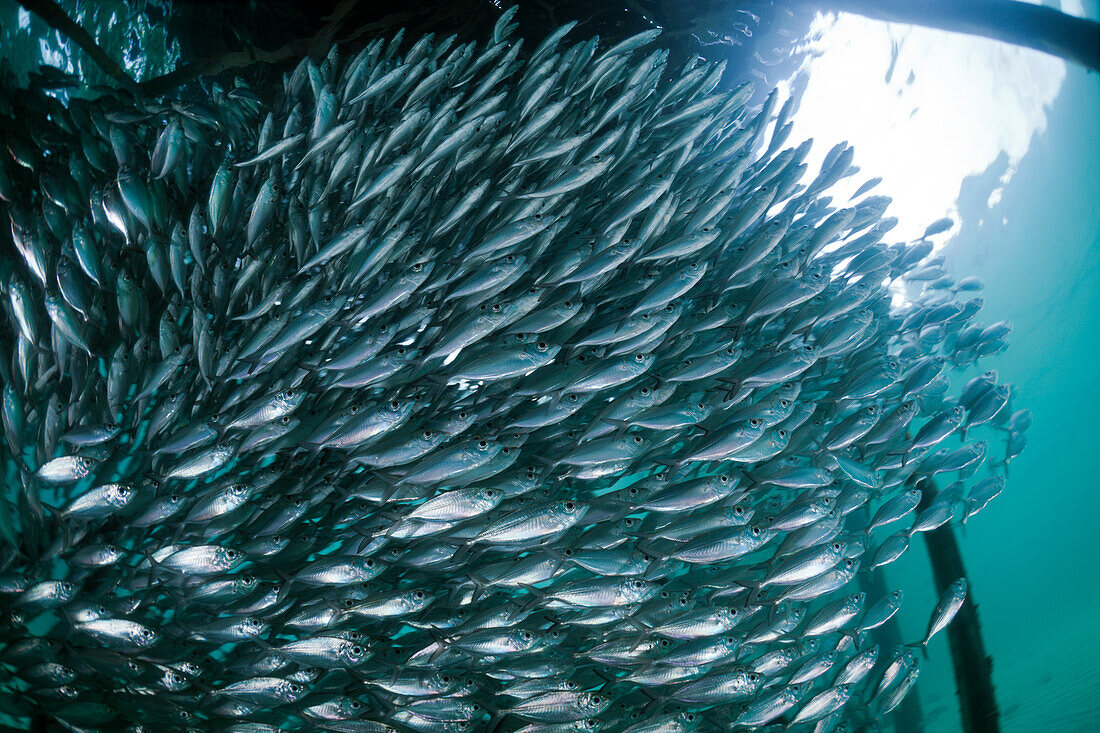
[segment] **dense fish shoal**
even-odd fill
[[[532,50],[513,37],[507,12],[486,45],[436,37],[376,39],[355,55],[301,61],[274,95],[211,84],[208,99],[44,98],[40,120],[14,121],[0,180],[15,249],[2,281],[4,518],[0,523],[0,708],[14,725],[49,718],[73,730],[132,729],[258,731],[678,731],[724,729],[862,730],[895,709],[918,681],[922,648],[952,620],[967,596],[963,578],[931,610],[926,638],[880,650],[875,633],[900,610],[903,588],[875,598],[862,590],[860,574],[882,573],[921,533],[969,519],[1004,489],[1006,463],[1022,449],[1031,416],[978,360],[1006,348],[1009,324],[980,322],[980,281],[949,277],[929,239],[892,243],[885,195],[832,199],[832,184],[856,173],[849,145],[835,145],[815,172],[805,162],[811,142],[787,145],[793,106],[773,93],[761,109],[745,109],[750,89],[720,89],[721,64],[669,69],[651,31],[608,48],[594,39],[568,44],[569,23]],[[924,509],[920,485],[933,477],[942,488]]]

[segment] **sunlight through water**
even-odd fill
[[[888,213],[900,219],[891,237],[910,239],[919,237],[929,223],[947,215],[957,220],[956,201],[964,178],[985,171],[1004,151],[1009,163],[1000,186],[1005,186],[1036,135],[1046,130],[1048,109],[1058,94],[1066,74],[1065,61],[1040,52],[974,36],[869,19],[845,13],[817,15],[802,48],[809,52],[799,73],[809,77],[794,123],[791,140],[815,139],[808,161],[812,172],[832,145],[845,140],[854,146],[858,173],[837,185],[837,193],[852,193],[873,176],[884,179],[872,193],[894,198]],[[1081,13],[1078,1],[1063,3],[1065,12]],[[793,78],[779,85],[785,94],[793,87]],[[990,206],[1000,199],[1000,187],[990,196]]]

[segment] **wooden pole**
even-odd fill
[[[987,653],[982,639],[972,583],[966,600],[958,613],[946,630],[959,700],[962,728],[965,733],[999,733],[999,711],[996,703],[992,678],[992,659]],[[940,596],[955,580],[967,576],[957,540],[951,527],[945,525],[924,535],[937,592]],[[924,494],[918,511],[930,504],[938,492],[932,480],[923,480],[917,484]]]
[[[906,696],[898,707],[891,713],[896,733],[921,733],[923,729],[923,714],[918,695],[911,693]],[[885,580],[885,568],[879,568],[870,572],[859,572],[857,575],[861,589],[867,594],[868,605],[888,595],[892,591]],[[904,645],[897,614],[889,621],[871,632],[872,639],[880,646],[880,658],[890,650]],[[853,516],[853,530],[861,530],[869,524],[869,513],[864,510]]]
[[[1012,0],[794,0],[799,4],[819,10],[848,12],[879,20],[911,24],[980,36],[1030,48],[1078,63],[1093,71],[1100,70],[1100,22],[1076,17],[1045,6]]]

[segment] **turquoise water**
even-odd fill
[[[1014,325],[1009,350],[982,363],[1017,385],[1017,404],[1035,414],[1027,449],[1013,461],[1005,492],[957,533],[980,616],[987,651],[991,654],[1002,730],[1011,733],[1037,731],[1086,732],[1100,730],[1100,636],[1099,535],[1095,524],[1100,508],[1100,485],[1090,460],[1100,448],[1096,422],[1100,401],[1098,375],[1100,312],[1100,166],[1100,78],[1073,66],[1049,113],[1047,131],[1037,135],[998,204],[983,213],[962,203],[963,229],[944,249],[950,274],[957,277],[975,275],[984,279],[985,321],[1010,320]],[[927,731],[959,731],[958,704],[947,644],[933,644],[918,687]],[[935,593],[923,544],[914,542],[913,550],[887,571],[888,578],[906,586],[906,603],[900,614],[906,637],[922,633]],[[984,208],[995,175],[969,179],[963,193]]]
[[[1100,485],[1092,461],[1100,447],[1096,413],[1100,410],[1100,343],[1100,175],[1100,76],[1070,65],[1062,91],[1049,114],[1049,129],[1037,136],[999,204],[995,205],[980,226],[965,227],[945,251],[952,274],[982,276],[987,320],[1009,319],[1014,325],[1009,351],[988,360],[988,365],[1018,386],[1019,402],[1033,411],[1035,420],[1026,451],[1013,462],[1006,491],[959,535],[992,657],[1004,731],[1094,731],[1100,729],[1100,584],[1096,560],[1100,555],[1100,535],[1095,526],[1100,507]],[[946,655],[943,646],[933,653],[934,663],[942,663]],[[938,729],[954,730],[950,714]],[[921,690],[929,698],[936,694],[927,683]]]

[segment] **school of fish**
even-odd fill
[[[950,226],[936,221],[920,241],[889,243],[888,199],[863,188],[847,203],[830,198],[832,184],[856,173],[847,144],[834,146],[818,172],[806,170],[810,141],[787,148],[792,103],[747,110],[750,88],[719,89],[723,68],[698,61],[670,70],[651,30],[608,48],[593,40],[566,45],[569,23],[528,51],[506,12],[485,45],[435,38],[374,40],[356,55],[301,61],[274,95],[214,84],[208,99],[139,100],[120,92],[43,103],[42,120],[10,120],[0,184],[14,244],[2,271],[3,501],[0,512],[0,711],[19,726],[42,718],[76,731],[511,731],[874,730],[916,684],[922,648],[964,605],[964,578],[932,610],[926,638],[880,650],[877,633],[901,608],[903,589],[869,595],[860,582],[901,556],[918,534],[970,518],[1003,490],[1006,462],[1022,450],[1030,413],[1012,410],[1013,389],[974,364],[1005,348],[1010,325],[979,323],[981,282],[949,277],[929,238]]]

